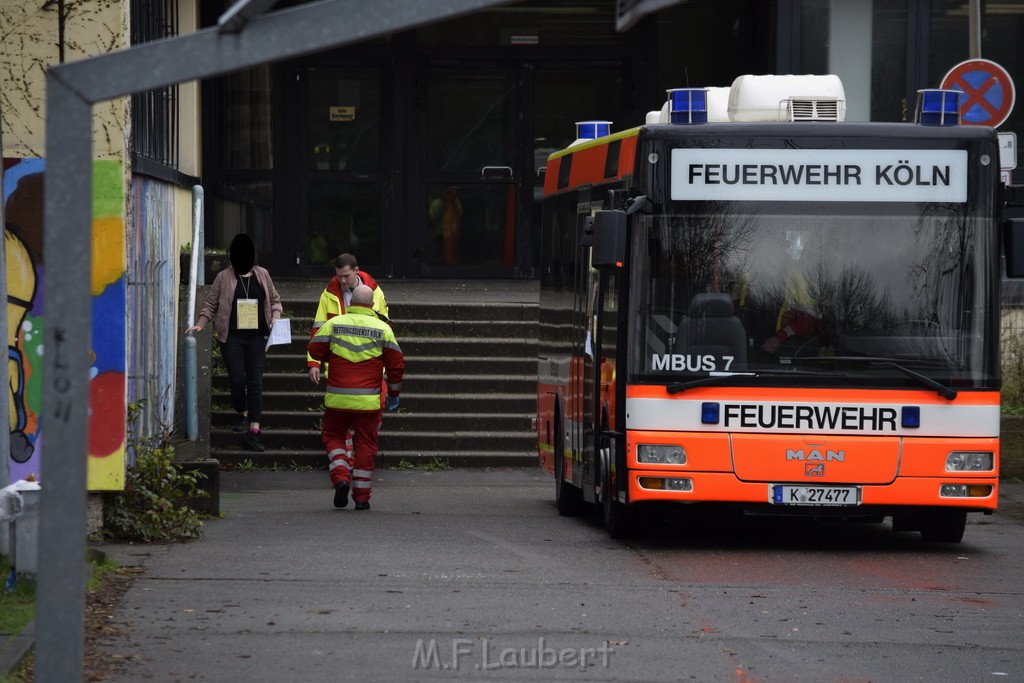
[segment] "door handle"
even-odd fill
[[[513,179],[513,169],[508,166],[484,166],[481,170],[481,179],[492,178],[499,178],[511,180]]]

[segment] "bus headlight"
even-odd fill
[[[993,485],[969,484],[942,484],[940,487],[940,496],[948,498],[958,498],[971,497],[978,498],[989,497],[992,493],[993,489]]]
[[[637,449],[637,459],[639,463],[650,464],[666,464],[677,465],[686,464],[687,460],[685,450],[681,447],[676,445],[656,444],[640,444]]]
[[[646,477],[642,476],[638,478],[639,487],[650,490],[661,490],[689,492],[693,490],[693,484],[691,479],[685,478],[676,478]]]
[[[994,457],[993,452],[953,451],[948,454],[945,469],[949,472],[963,472],[992,471],[994,468]]]

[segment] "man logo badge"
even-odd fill
[[[805,465],[805,476],[812,477],[820,477],[825,475],[825,464],[820,462],[817,463],[813,462],[807,462]]]

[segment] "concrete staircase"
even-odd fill
[[[453,466],[528,466],[537,464],[535,436],[530,427],[536,404],[537,359],[537,287],[535,282],[468,281],[406,282],[382,282],[389,304],[395,333],[405,355],[406,370],[399,411],[384,415],[377,466],[394,467],[403,462],[415,465],[446,463]],[[270,347],[264,382],[263,436],[267,450],[261,453],[245,450],[238,435],[230,431],[236,415],[231,411],[228,381],[218,352],[214,352],[209,440],[211,457],[230,467],[250,463],[259,467],[326,467],[320,434],[324,395],[309,382],[305,366],[305,348],[322,282],[276,282],[284,301],[285,316],[291,319],[293,341],[291,345]]]

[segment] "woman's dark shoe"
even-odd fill
[[[236,433],[242,433],[246,432],[249,428],[249,421],[247,416],[243,415],[239,416],[239,420],[236,424],[232,426],[232,431]]]
[[[263,452],[265,448],[260,431],[249,430],[243,437],[243,442],[249,449],[254,451]]]

